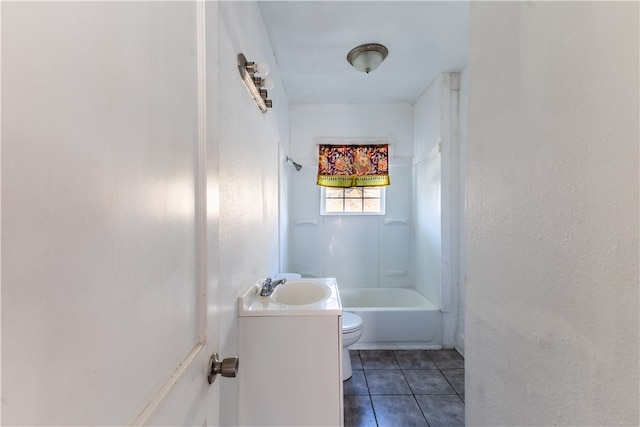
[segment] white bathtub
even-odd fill
[[[357,343],[349,348],[353,349],[391,349],[414,348],[437,349],[442,347],[442,323],[440,310],[417,291],[411,288],[359,288],[357,289],[340,289],[340,295],[343,311],[355,313],[363,319],[363,335]]]

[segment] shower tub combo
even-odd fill
[[[391,349],[413,348],[428,349],[439,349],[442,345],[441,311],[416,290],[412,288],[355,288],[351,289],[340,289],[340,295],[343,311],[355,313],[363,319],[363,334],[359,341],[350,348],[354,349],[374,349],[378,348]]]

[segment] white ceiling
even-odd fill
[[[460,71],[467,65],[468,41],[468,2],[463,1],[259,1],[260,6],[289,101],[293,104],[315,104],[330,103],[343,104],[399,103],[414,102],[440,72]],[[346,60],[347,53],[353,48],[363,43],[381,43],[389,49],[389,55],[379,68],[369,74],[357,71]]]

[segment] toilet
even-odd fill
[[[352,377],[352,370],[348,347],[356,343],[361,337],[363,330],[363,321],[358,315],[348,312],[343,312],[342,319],[342,380],[344,381]]]

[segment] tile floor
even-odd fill
[[[344,427],[361,427],[464,426],[464,359],[456,350],[350,350],[353,373],[352,378],[344,382]]]

